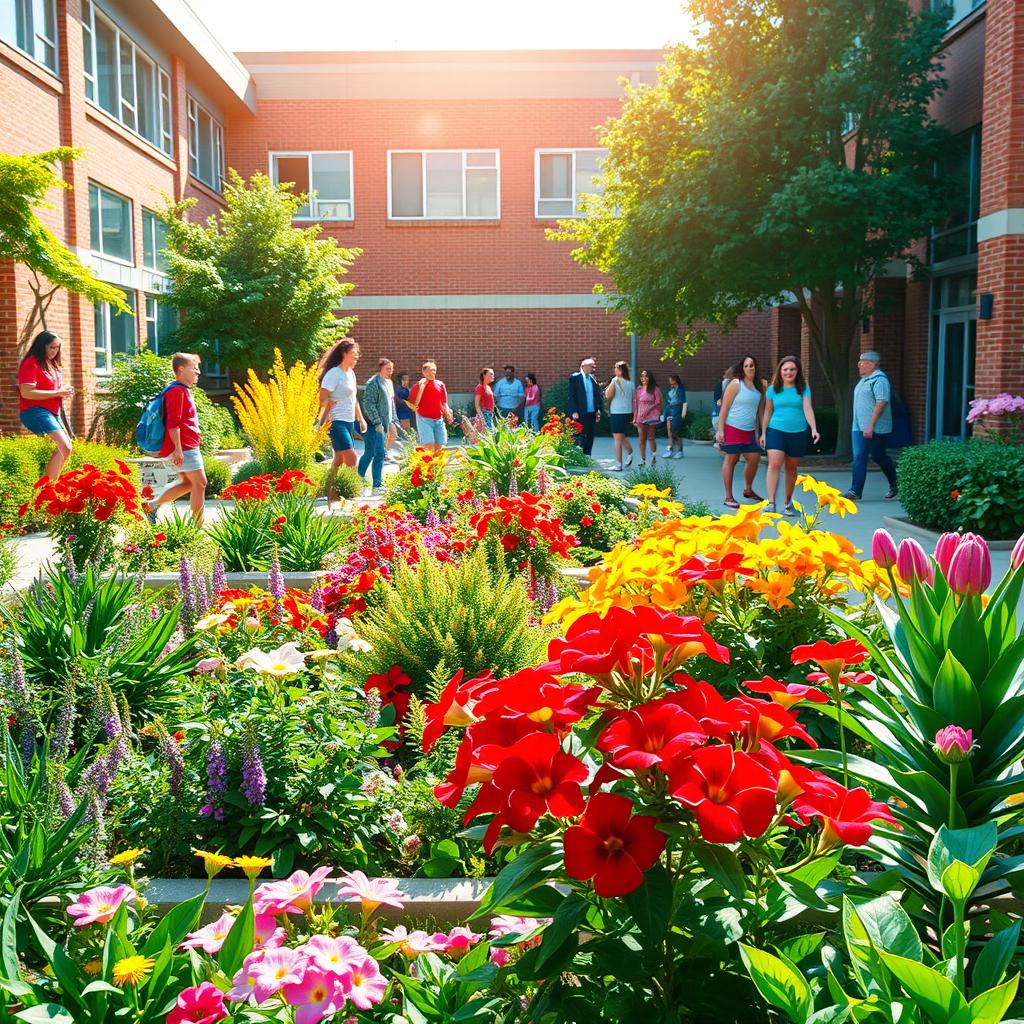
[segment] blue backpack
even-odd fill
[[[135,442],[142,451],[152,454],[159,453],[163,445],[165,434],[165,397],[171,388],[185,385],[178,381],[173,381],[162,389],[160,393],[148,402],[139,421],[135,431]]]

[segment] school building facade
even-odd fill
[[[356,286],[342,312],[355,315],[366,376],[384,353],[414,373],[424,358],[435,358],[451,391],[470,392],[481,366],[514,363],[518,372],[535,371],[543,386],[564,377],[593,353],[603,378],[617,359],[631,359],[664,377],[678,369],[692,394],[709,394],[727,363],[750,350],[765,364],[798,351],[814,363],[795,307],[746,313],[732,336],[715,339],[680,366],[665,364],[645,339],[631,340],[594,290],[599,276],[570,259],[570,245],[545,237],[561,218],[573,216],[600,159],[597,128],[621,109],[623,84],[654,81],[660,50],[419,53],[229,53],[181,0],[0,0],[0,152],[40,152],[58,145],[84,146],[85,155],[66,170],[71,190],[56,190],[43,221],[99,275],[127,291],[134,319],[62,294],[52,305],[48,325],[62,335],[71,382],[84,393],[70,409],[76,430],[87,430],[93,414],[90,397],[108,376],[114,359],[146,345],[165,353],[176,315],[160,297],[168,290],[155,211],[164,197],[198,199],[193,216],[204,217],[222,208],[222,179],[228,166],[247,177],[258,170],[316,193],[297,224],[321,223],[324,235],[363,250],[348,277]],[[900,265],[878,286],[885,308],[862,326],[864,347],[880,348],[895,385],[914,412],[916,437],[961,435],[968,398],[1022,389],[1024,373],[1024,146],[1024,14],[1012,0],[957,0],[947,37],[946,74],[950,84],[936,111],[958,138],[956,156],[940,173],[955,174],[964,187],[956,214],[920,244],[934,274],[928,283],[911,282]],[[18,333],[32,302],[24,269],[0,261],[0,431],[17,430],[15,391]],[[991,320],[978,320],[981,295],[990,295]],[[228,378],[213,376],[206,383],[224,391]]]

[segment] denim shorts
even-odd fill
[[[774,428],[768,427],[766,434],[766,443],[765,447],[767,451],[775,450],[782,451],[788,458],[801,458],[806,455],[808,443],[808,435],[806,430],[798,432],[781,431]]]
[[[203,471],[204,467],[202,455],[199,448],[183,450],[183,462],[179,467],[173,464],[173,454],[166,457],[167,466],[173,471],[178,473]]]
[[[432,444],[444,445],[447,441],[447,432],[443,418],[431,419],[416,414],[416,429],[418,442],[422,445],[434,443]]]
[[[329,434],[334,452],[338,453],[354,449],[353,436],[356,426],[355,421],[349,422],[337,420],[332,420],[329,430]]]
[[[624,434],[628,431],[632,417],[630,413],[610,413],[610,428],[612,434]]]
[[[63,429],[56,415],[51,411],[41,406],[31,406],[19,413],[19,419],[26,428],[34,434],[42,436]]]

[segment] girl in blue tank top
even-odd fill
[[[820,439],[811,402],[811,392],[805,381],[800,360],[794,356],[785,356],[778,364],[771,384],[767,390],[762,422],[762,440],[768,454],[767,486],[769,511],[776,512],[776,494],[780,475],[785,469],[785,503],[783,514],[795,517],[797,513],[792,501],[800,460],[806,454],[808,426],[815,445]]]

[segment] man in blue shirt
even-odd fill
[[[873,459],[883,472],[889,484],[889,490],[884,496],[885,500],[895,500],[898,496],[895,463],[885,451],[893,428],[890,383],[885,373],[879,368],[880,356],[876,350],[861,353],[858,363],[859,381],[854,390],[852,424],[852,451],[853,457],[851,486],[842,496],[860,501],[866,480],[868,459]]]
[[[509,364],[504,367],[504,377],[493,384],[492,388],[498,414],[506,418],[511,412],[519,416],[522,408],[525,403],[525,392],[524,385],[515,375],[515,367]]]
[[[577,439],[584,453],[589,456],[592,451],[595,427],[600,418],[601,401],[599,385],[593,375],[596,365],[596,359],[589,357],[581,362],[579,371],[571,375],[569,382],[568,399],[568,412],[572,419],[580,424],[581,429]]]

